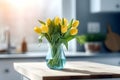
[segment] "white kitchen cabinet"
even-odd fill
[[[90,3],[90,9],[92,13],[105,12],[120,12],[120,0],[91,0]]]
[[[0,60],[0,80],[22,80],[21,76],[18,72],[17,73],[14,69],[13,63],[16,62],[39,62],[42,60],[33,58],[31,59],[6,59]]]

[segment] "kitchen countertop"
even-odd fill
[[[90,57],[88,58],[99,57],[120,57],[120,53],[95,53],[97,54],[93,53],[95,54],[90,54],[83,52],[77,52],[73,53],[69,52],[65,52],[67,53],[65,54],[67,58],[86,58]],[[21,58],[45,58],[47,52],[40,52],[42,53],[38,52],[28,52],[24,54],[16,53],[12,54],[14,53],[10,54],[0,54],[0,59],[11,58],[15,58],[13,59],[18,58],[16,59]]]
[[[114,78],[120,78],[120,67],[114,66],[103,64],[91,62],[85,61],[68,61],[66,64],[65,68],[62,70],[52,70],[47,67],[45,63],[46,62],[41,62],[25,63],[14,63],[14,66],[15,70],[24,76],[30,79],[31,80],[64,80],[79,79],[96,79],[109,78],[107,79]],[[80,64],[82,65],[79,65]]]

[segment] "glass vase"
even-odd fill
[[[56,45],[50,45],[49,48],[46,58],[46,63],[49,68],[52,69],[58,70],[63,69],[66,62],[66,58],[64,52],[62,44],[60,45],[54,44]]]

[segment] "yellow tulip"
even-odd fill
[[[61,23],[61,19],[59,17],[55,17],[54,21],[55,25],[57,25]]]
[[[61,26],[61,31],[62,33],[66,33],[68,28],[67,26]]]
[[[51,23],[51,19],[49,17],[46,22],[46,23],[48,27]]]
[[[68,21],[65,17],[64,19],[64,25],[67,26],[68,22]]]
[[[48,33],[48,26],[44,25],[41,26],[42,33]]]
[[[41,33],[41,28],[39,27],[34,27],[34,31],[39,34]]]
[[[73,27],[70,31],[70,35],[76,35],[78,33],[78,29],[74,28]]]
[[[72,27],[77,28],[79,24],[79,21],[77,20],[73,22]]]

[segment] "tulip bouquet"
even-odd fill
[[[64,44],[68,50],[68,42],[73,39],[76,38],[77,38],[78,29],[77,28],[79,24],[79,21],[78,20],[74,20],[72,19],[69,23],[68,20],[66,18],[62,18],[62,19],[58,17],[56,17],[53,19],[48,18],[46,21],[46,22],[39,20],[38,19],[39,23],[40,21],[41,27],[34,27],[34,31],[39,34],[39,42],[42,42],[43,37],[45,37],[50,44],[52,51],[51,50],[52,56],[52,58],[46,61],[48,61],[48,63],[47,63],[50,68],[55,67],[53,66],[57,67],[61,65],[59,64],[63,62],[61,60],[63,59],[59,60],[60,56],[61,49],[59,48],[61,48],[61,44]]]

